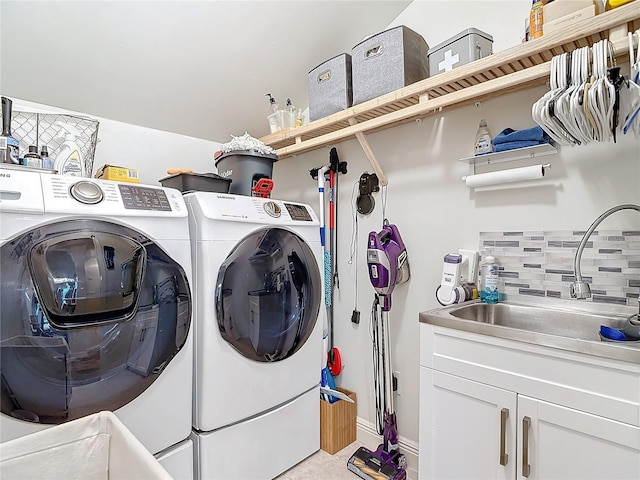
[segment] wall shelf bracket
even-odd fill
[[[371,148],[365,135],[362,131],[354,133],[372,167],[378,178],[379,182],[382,186],[386,186],[388,183],[387,179],[382,170]],[[355,118],[352,117],[347,120],[352,127],[358,123]]]

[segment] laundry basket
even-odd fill
[[[119,480],[152,479],[168,480],[172,478],[153,456],[122,423],[113,413],[104,411],[62,424],[7,442],[0,444],[0,479],[5,480],[58,480],[86,479],[95,480]]]

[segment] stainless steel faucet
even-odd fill
[[[580,264],[583,251],[588,240],[594,231],[603,220],[612,214],[618,211],[628,209],[635,210],[640,213],[640,205],[630,204],[621,204],[606,211],[596,219],[585,233],[580,243],[574,259],[574,268],[575,280],[570,286],[570,298],[581,299],[591,298],[591,291],[588,283],[582,279]],[[640,321],[640,297],[639,300],[639,309],[638,318]]]

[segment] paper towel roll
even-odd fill
[[[464,179],[467,187],[476,187],[499,184],[522,181],[540,179],[544,177],[545,173],[545,165],[535,165],[533,166],[511,169],[466,176]]]

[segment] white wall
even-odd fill
[[[548,89],[540,87],[484,101],[479,107],[469,106],[368,135],[369,142],[388,179],[386,217],[398,226],[407,247],[412,278],[394,291],[391,315],[393,369],[401,373],[396,407],[401,437],[410,444],[418,441],[419,360],[418,312],[438,307],[434,294],[441,277],[443,255],[462,249],[478,249],[480,231],[530,230],[585,230],[599,214],[615,204],[640,202],[640,142],[626,136],[616,144],[599,144],[561,149],[557,155],[542,158],[543,162],[553,164],[548,176],[539,181],[506,185],[499,189],[469,190],[460,178],[468,173],[468,165],[458,160],[472,155],[475,134],[480,118],[486,118],[494,136],[505,127],[520,129],[534,126],[530,113],[531,105]],[[337,383],[358,393],[357,415],[365,422],[375,422],[369,326],[369,315],[373,294],[366,268],[366,239],[369,232],[381,230],[384,192],[375,193],[376,208],[369,217],[358,216],[358,268],[348,262],[353,226],[352,188],[363,171],[373,172],[358,142],[351,140],[336,145],[340,159],[348,162],[348,174],[340,178],[338,232],[340,289],[335,300],[335,344],[340,350],[345,368]],[[503,32],[510,32],[512,46],[520,42],[523,22],[529,7],[529,1],[485,1],[479,2],[414,2],[394,24],[404,23],[427,38],[428,43],[435,45],[447,37],[472,26],[492,34],[504,48],[510,45]],[[317,188],[307,170],[327,163],[330,149],[326,148],[279,161],[274,168],[275,190],[272,197],[305,201],[318,209]],[[606,228],[640,229],[640,217],[634,212],[620,212],[606,221]],[[361,313],[361,325],[355,326],[349,321],[354,307],[356,272],[358,281],[357,306]],[[540,162],[519,161],[491,167],[511,168]]]
[[[188,168],[198,172],[217,172],[212,155],[219,149],[219,143],[111,120],[94,116],[89,113],[73,112],[12,97],[14,111],[75,114],[90,117],[99,121],[98,135],[99,139],[93,163],[93,174],[104,164],[138,168],[140,183],[156,185],[162,178],[167,177],[167,169],[176,168]]]
[[[493,53],[498,52],[519,44],[524,37],[525,27],[525,20],[529,15],[531,1],[527,0],[414,0],[412,4],[391,23],[389,27],[404,25],[421,34],[425,39],[429,47],[435,47],[450,38],[470,28],[475,28],[489,34],[493,37]]]

